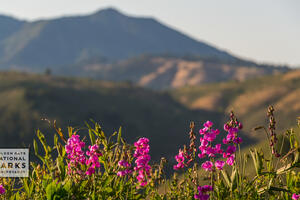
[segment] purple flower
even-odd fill
[[[185,157],[183,152],[180,148],[178,155],[175,156],[175,158],[178,163],[178,164],[173,166],[174,171],[175,170],[178,170],[182,168],[184,168],[185,165],[184,164]]]
[[[68,140],[66,146],[65,144],[65,149],[67,154],[67,158],[71,161],[68,164],[68,173],[75,173],[75,171],[71,169],[75,167],[77,167],[80,164],[85,164],[86,160],[86,158],[82,149],[85,145],[85,143],[80,140],[80,136],[78,135],[72,135]]]
[[[292,195],[292,199],[294,200],[298,200],[300,198],[300,194],[293,193],[295,194]]]
[[[215,153],[222,154],[223,152],[223,150],[221,148],[221,144],[216,144],[214,150],[215,148]]]
[[[89,175],[90,176],[95,173],[95,168],[93,167],[89,167],[87,171],[86,170],[86,175]]]
[[[229,134],[237,134],[238,132],[238,128],[230,128],[228,131]]]
[[[212,131],[215,135],[219,135],[220,133],[219,129],[214,129],[216,130],[211,130],[211,133]]]
[[[203,158],[207,155],[204,153],[199,153],[198,156],[199,158]]]
[[[203,138],[206,140],[211,142],[215,140],[216,136],[216,134],[212,132],[209,132],[205,134]]]
[[[118,173],[117,171],[117,176],[118,176],[122,177],[126,175],[125,171],[119,171]]]
[[[123,177],[124,176],[132,173],[132,170],[128,169],[124,169],[126,170],[122,170],[117,173],[117,176]]]
[[[210,194],[195,194],[194,197],[196,199],[204,200],[208,200],[210,196],[208,195]]]
[[[235,134],[234,133],[230,133],[230,131],[226,137],[226,140],[229,142],[233,141],[235,137]]]
[[[241,144],[242,142],[242,138],[240,137],[235,138],[233,141],[235,144]]]
[[[212,171],[213,163],[211,161],[208,161],[204,162],[201,166],[204,170],[208,171]]]
[[[206,134],[206,133],[208,129],[206,128],[201,129],[199,130],[199,134],[202,135]]]
[[[219,170],[223,170],[223,168],[225,164],[225,162],[223,161],[217,160],[215,163],[215,167]]]
[[[228,158],[227,157],[226,163],[231,166],[234,164],[235,159],[235,155],[234,154],[232,155]]]
[[[224,130],[227,131],[228,131],[230,127],[227,123],[225,124],[224,125]]]
[[[200,138],[201,146],[208,146],[209,142],[208,144],[208,141],[203,138]]]
[[[210,121],[206,121],[203,125],[204,127],[209,128],[213,126],[213,123]]]
[[[229,144],[230,140],[229,142],[225,137],[223,140],[223,144]]]
[[[205,185],[201,187],[198,187],[198,191],[204,192],[202,193],[208,192],[213,190],[213,187],[210,185]]]
[[[238,124],[238,128],[241,129],[243,128],[243,124],[241,122]]]
[[[216,153],[215,149],[211,147],[207,147],[206,152],[206,154],[210,157],[215,157],[215,153]]]
[[[5,189],[1,183],[0,188],[0,194],[4,194],[6,190]]]
[[[236,152],[236,147],[234,146],[228,146],[227,150],[226,151],[223,155],[224,158],[228,158],[229,157]]]
[[[203,185],[205,186],[200,187],[202,186],[198,186],[198,194],[195,194],[194,197],[196,199],[204,200],[208,200],[210,196],[208,195],[210,194],[205,194],[208,192],[213,190],[212,186],[208,185]]]
[[[148,183],[147,182],[145,175],[150,176],[150,172],[151,168],[149,164],[148,164],[151,158],[149,154],[150,147],[149,144],[149,139],[145,138],[140,138],[137,142],[133,143],[136,148],[134,155],[134,156],[136,159],[135,164],[136,162],[136,167],[134,167],[134,170],[138,172],[139,175],[137,177],[138,183],[139,181],[140,186],[144,186]],[[179,156],[175,159],[177,159],[180,161],[182,161],[182,157],[180,156]]]
[[[127,168],[131,166],[126,160],[122,160],[118,162],[118,166]]]
[[[99,157],[103,155],[102,154],[98,152],[99,146],[96,144],[92,146],[89,146],[89,151],[86,152],[86,155],[89,156],[89,159],[86,160],[86,165],[88,165],[90,166],[86,173],[88,175],[94,174],[96,168],[100,168],[100,166]]]

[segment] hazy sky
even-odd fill
[[[51,18],[65,15],[88,14],[102,8],[110,7],[114,7],[127,14],[139,16],[150,16],[199,40],[207,42],[230,52],[243,58],[249,58],[259,62],[267,62],[279,64],[288,64],[300,66],[300,0],[0,0],[0,13],[14,16],[23,19],[30,20],[34,20],[42,18]]]

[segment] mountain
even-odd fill
[[[264,140],[267,136],[261,131],[256,132],[251,129],[261,125],[266,125],[268,122],[266,114],[267,108],[269,105],[273,105],[275,109],[275,113],[277,132],[282,134],[284,130],[297,124],[297,119],[300,115],[300,103],[299,99],[300,95],[300,70],[294,70],[287,73],[261,77],[241,82],[233,81],[222,83],[207,84],[202,86],[188,87],[173,90],[171,93],[175,99],[189,108],[195,110],[204,110],[225,113],[231,110],[234,110],[236,114],[244,124],[244,131],[251,137],[260,140]]]
[[[227,61],[222,60],[187,56],[180,57],[176,56],[155,56],[146,55],[112,63],[108,63],[103,60],[92,60],[68,66],[61,67],[54,72],[58,74],[66,74],[74,76],[85,76],[92,77],[96,79],[115,81],[130,81],[141,86],[156,89],[161,89],[178,88],[186,86],[193,86],[200,85],[205,83],[218,82],[233,80],[243,81],[255,77],[288,71],[288,67],[277,67],[265,65],[261,65],[251,62],[241,60],[231,61]]]
[[[65,17],[54,19],[20,23],[13,19],[7,20],[8,26],[2,34],[2,40],[0,48],[0,67],[5,68],[13,67],[35,71],[42,71],[47,67],[53,68],[68,64],[73,64],[83,60],[94,58],[101,58],[109,60],[116,60],[125,59],[145,54],[164,54],[164,53],[181,56],[186,55],[196,55],[205,58],[209,58],[213,57],[227,61],[233,61],[238,59],[226,52],[194,39],[187,36],[182,33],[162,24],[153,18],[147,18],[127,16],[114,9],[109,8],[102,10],[90,15],[83,16]]]
[[[19,30],[24,23],[23,21],[18,20],[11,17],[7,17],[7,16],[0,15],[0,25],[1,29],[0,30],[0,44],[2,40],[8,37],[12,34]]]
[[[116,131],[122,126],[122,134],[128,142],[134,142],[140,137],[149,137],[151,146],[151,153],[155,159],[161,156],[174,156],[178,151],[184,142],[188,142],[189,123],[191,120],[195,121],[198,129],[207,119],[213,119],[217,123],[220,117],[219,113],[207,111],[192,111],[186,108],[164,92],[157,92],[134,86],[127,83],[116,83],[78,78],[68,78],[36,75],[12,72],[0,72],[0,147],[19,147],[23,144],[27,145],[31,144],[37,129],[41,129],[45,134],[49,141],[53,140],[54,129],[48,124],[47,120],[52,121],[57,120],[58,126],[62,127],[65,134],[67,135],[67,126],[73,126],[79,129],[79,134],[87,133],[84,122],[92,119],[100,123],[104,132],[108,135]]]

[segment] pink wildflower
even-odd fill
[[[235,144],[241,144],[242,142],[242,138],[240,137],[235,138],[233,141]]]
[[[88,158],[90,159],[86,160],[86,165],[89,165],[90,166],[86,173],[88,175],[94,174],[96,168],[100,168],[99,156],[102,156],[102,154],[97,152],[99,148],[97,144],[96,144],[92,146],[89,146],[89,151],[86,152],[86,155],[90,157]]]
[[[210,157],[215,157],[215,153],[216,153],[215,149],[211,147],[207,147],[206,152],[209,158]]]
[[[82,149],[83,147],[84,149],[85,143],[81,141],[80,140],[80,136],[78,135],[72,135],[71,138],[69,138],[66,145],[65,144],[65,148],[67,155],[68,159],[70,159],[70,161],[68,164],[68,173],[72,173],[75,171],[72,171],[72,167],[76,167],[80,164],[84,164],[86,160],[86,158]]]
[[[136,163],[136,167],[134,167],[134,170],[138,172],[139,175],[137,177],[138,183],[139,181],[140,186],[144,186],[148,183],[147,182],[145,175],[150,176],[150,170],[151,168],[149,164],[148,164],[151,158],[149,154],[150,147],[149,144],[149,139],[145,138],[140,138],[137,142],[133,143],[136,148],[134,155],[135,158],[137,158],[135,162]]]
[[[217,160],[215,163],[215,167],[219,170],[223,170],[223,168],[225,164],[225,162],[223,161]]]
[[[214,124],[210,121],[207,121],[202,125],[207,128],[211,128],[213,125]]]
[[[195,194],[194,197],[196,199],[204,200],[208,200],[210,196],[210,195],[206,193],[213,190],[212,186],[208,185],[203,185],[205,186],[200,187],[202,186],[198,186],[198,194]]]
[[[234,164],[235,159],[235,155],[234,154],[232,155],[228,158],[227,157],[226,163],[231,166]]]
[[[173,169],[176,170],[183,168],[184,168],[185,165],[184,164],[185,156],[184,158],[184,153],[180,148],[178,155],[175,156],[175,158],[178,163],[178,164],[173,166]]]
[[[294,200],[298,200],[300,198],[300,194],[293,193],[295,194],[292,195],[292,199]]]
[[[214,150],[215,148],[215,153],[222,154],[223,152],[223,150],[221,148],[221,144],[216,144]]]
[[[201,129],[199,130],[199,134],[202,135],[206,134],[206,133],[208,129],[206,128]]]
[[[224,125],[224,130],[227,131],[228,131],[230,127],[227,123],[225,124]]]
[[[215,140],[216,136],[217,135],[213,132],[209,132],[205,134],[203,138],[206,140],[211,142]]]
[[[124,176],[132,173],[132,170],[130,170],[131,165],[125,160],[122,160],[118,162],[118,166],[122,168],[126,168],[122,170],[117,173],[118,176]]]
[[[201,166],[204,170],[208,171],[212,171],[213,163],[211,161],[208,161],[204,162]]]
[[[6,190],[5,189],[1,183],[0,188],[0,194],[4,194]]]
[[[226,151],[223,155],[224,159],[225,158],[229,157],[236,152],[236,147],[234,146],[228,146]]]

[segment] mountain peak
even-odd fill
[[[125,15],[121,13],[121,12],[116,9],[112,7],[107,7],[109,8],[102,9],[93,14],[93,15],[102,16],[117,16],[117,15],[121,16],[125,16]]]

